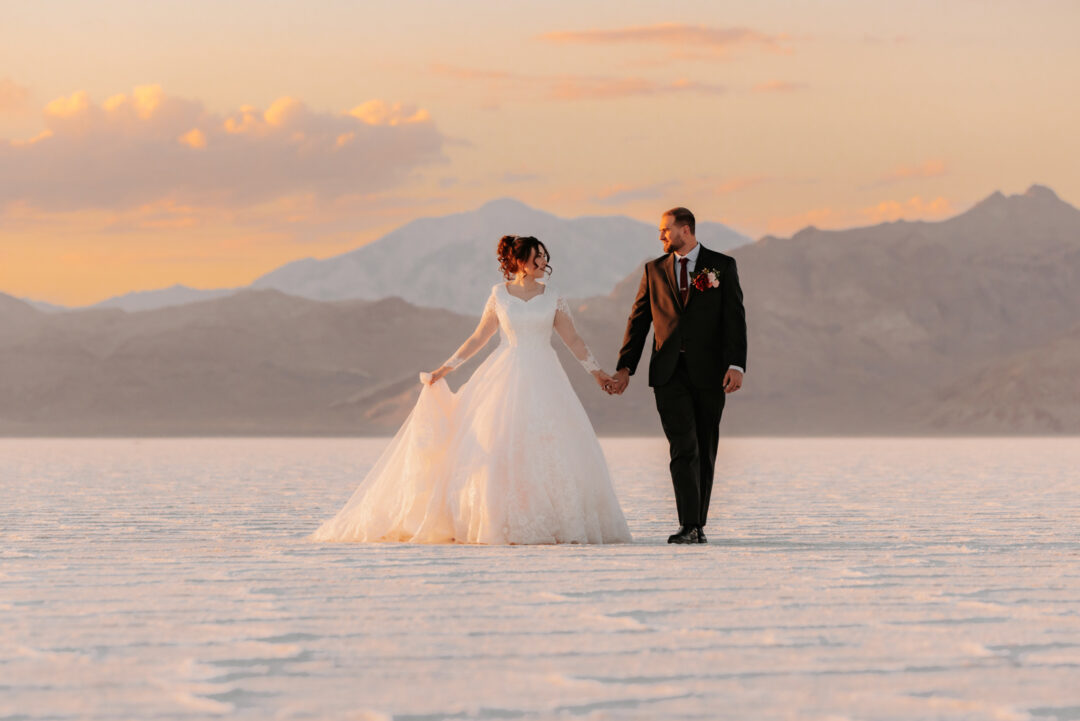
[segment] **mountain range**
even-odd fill
[[[743,389],[729,399],[721,432],[728,434],[1080,434],[1080,211],[1040,185],[1026,192],[1008,197],[996,192],[960,215],[940,222],[902,221],[832,232],[809,227],[788,238],[767,237],[728,251],[737,261],[745,295],[749,332],[748,371]],[[434,368],[454,351],[475,325],[475,314],[427,307],[399,298],[318,301],[268,289],[246,289],[224,297],[134,313],[105,308],[47,313],[0,294],[0,433],[8,435],[377,434],[393,432],[416,400],[418,371]],[[606,397],[555,340],[568,373],[600,434],[660,434],[643,363],[624,397]],[[580,295],[572,304],[579,329],[605,367],[611,371],[641,270],[639,260],[607,292]],[[484,354],[453,375],[452,386],[463,382]],[[551,249],[558,279],[572,265]]]
[[[645,260],[660,253],[657,227],[623,216],[600,216],[565,219],[508,198],[491,201],[475,210],[441,217],[423,218],[411,222],[370,243],[343,254],[325,259],[306,258],[291,262],[256,279],[248,288],[278,290],[294,296],[324,301],[400,297],[414,304],[472,314],[482,307],[492,284],[500,279],[495,252],[498,239],[505,234],[534,235],[544,242],[551,255],[555,281],[564,293],[577,297],[608,293],[619,280]],[[90,307],[142,311],[232,295],[244,288],[196,289],[177,284],[169,288],[134,292],[107,299]],[[751,242],[748,238],[719,223],[700,222],[697,235],[707,247],[722,251]],[[63,310],[49,304],[27,301],[44,311]]]

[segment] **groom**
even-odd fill
[[[727,394],[740,389],[746,365],[747,341],[745,314],[734,258],[702,247],[695,238],[695,215],[680,206],[663,213],[659,230],[665,255],[647,263],[629,318],[615,376],[607,388],[613,395],[624,392],[640,360],[650,325],[655,329],[649,369],[649,385],[653,387],[657,407],[670,448],[670,469],[681,528],[667,540],[671,543],[687,544],[708,542],[704,533],[713,481],[721,415]]]

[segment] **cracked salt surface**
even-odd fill
[[[0,719],[193,719],[200,718],[405,720],[470,719],[1080,719],[1080,443],[1075,439],[724,439],[707,546],[675,547],[663,543],[675,525],[664,443],[658,439],[606,439],[602,442],[636,542],[632,545],[515,547],[312,544],[303,537],[339,508],[387,441],[379,439],[40,440],[0,440]]]

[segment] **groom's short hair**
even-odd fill
[[[682,207],[676,207],[665,212],[664,214],[672,217],[674,226],[688,226],[692,235],[696,234],[696,230],[695,225],[696,223],[694,214],[686,208]]]

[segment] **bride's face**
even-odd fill
[[[541,279],[546,276],[547,256],[545,252],[533,247],[528,259],[519,267],[519,272],[526,276],[536,279]]]

